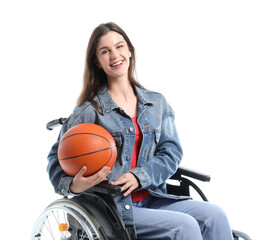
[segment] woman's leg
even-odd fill
[[[137,235],[137,239],[144,240],[152,239],[157,240],[203,240],[198,222],[194,218],[187,214],[175,211],[171,211],[162,209],[155,209],[147,208],[151,199],[140,202],[134,203],[133,209],[134,211],[135,223]]]
[[[207,202],[201,201],[189,200],[179,201],[168,199],[153,198],[153,199],[150,203],[149,207],[155,209],[162,209],[170,211],[177,211],[192,216],[199,224],[202,235],[204,240],[233,240],[232,233],[227,217],[223,210],[219,207],[213,204]]]

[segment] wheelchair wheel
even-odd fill
[[[92,213],[77,203],[72,200],[68,199],[61,199],[54,202],[48,206],[40,216],[36,222],[32,232],[32,240],[42,240],[46,239],[57,240],[96,240],[103,239],[100,230],[101,227],[97,220]]]

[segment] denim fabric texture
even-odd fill
[[[183,239],[192,240],[233,240],[231,229],[226,215],[222,208],[209,202],[192,200],[178,201],[171,199],[150,197],[150,198],[140,202],[133,202],[133,209],[134,213],[136,230],[138,239],[144,239],[185,240]]]
[[[171,177],[176,171],[179,165],[183,155],[182,150],[174,121],[174,112],[166,101],[163,95],[152,91],[141,89],[135,86],[135,90],[138,98],[138,123],[141,129],[143,135],[143,139],[138,159],[137,168],[130,170],[135,137],[135,128],[132,120],[113,100],[106,86],[102,89],[94,100],[98,102],[101,107],[101,112],[98,112],[94,106],[88,101],[81,106],[75,108],[73,112],[62,127],[57,141],[53,146],[48,156],[48,165],[47,169],[52,183],[56,192],[65,196],[72,195],[69,189],[73,177],[69,176],[64,172],[59,164],[57,153],[59,142],[61,138],[67,130],[81,123],[94,123],[103,127],[111,133],[116,143],[118,154],[115,165],[108,177],[108,181],[113,181],[125,173],[130,171],[139,178],[141,186],[138,190],[145,188],[154,196],[163,198],[178,199],[188,199],[188,197],[182,196],[176,196],[167,194],[165,181]],[[132,202],[130,196],[125,197],[121,194],[112,197],[120,214],[126,225],[134,230],[134,220]]]

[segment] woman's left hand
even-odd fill
[[[123,191],[128,190],[122,195],[125,197],[127,196],[137,188],[139,187],[139,185],[138,181],[135,176],[135,175],[129,172],[127,172],[116,180],[116,181],[110,183],[113,185],[122,185],[121,189],[123,193]]]

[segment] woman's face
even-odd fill
[[[130,61],[131,53],[125,40],[122,35],[114,31],[109,31],[106,35],[102,36],[98,42],[96,51],[97,61],[96,63],[98,67],[103,69],[107,76],[109,80],[116,79],[122,77],[128,77],[128,69],[130,65]]]

